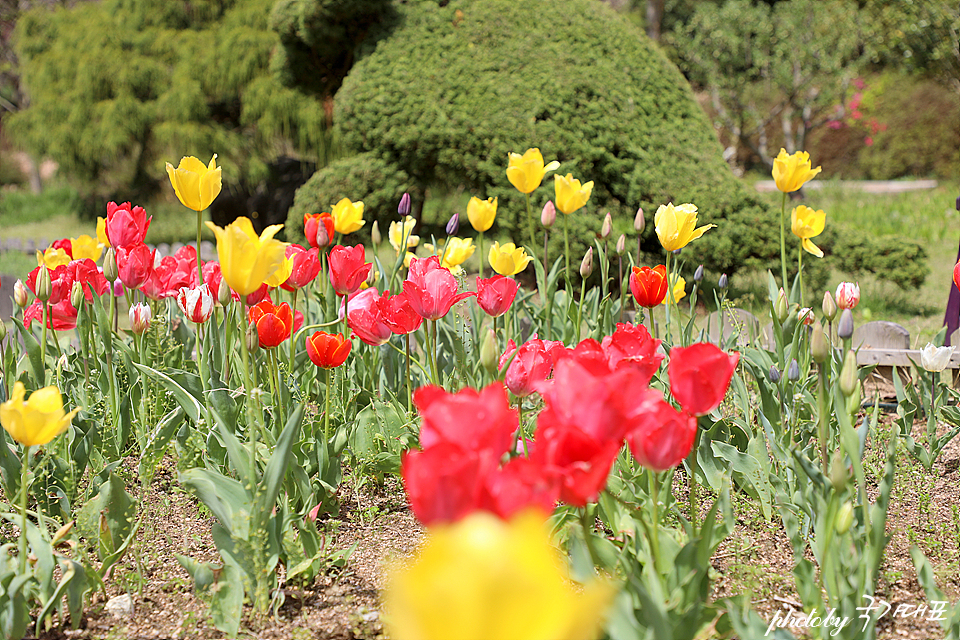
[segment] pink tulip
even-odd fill
[[[408,276],[403,285],[403,290],[414,310],[424,319],[436,320],[446,315],[454,304],[468,297],[476,295],[473,291],[457,294],[458,286],[457,280],[448,269],[441,267],[437,256],[434,255],[424,259],[413,259],[410,266]]]

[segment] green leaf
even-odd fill
[[[741,452],[734,447],[722,442],[715,441],[711,444],[715,453],[729,462],[733,470],[738,473],[748,482],[752,492],[761,502],[761,509],[765,519],[769,520],[772,515],[772,498],[773,490],[763,466],[753,455]],[[751,442],[759,439],[755,437]]]
[[[238,481],[211,470],[200,468],[193,468],[180,473],[179,478],[181,483],[194,493],[210,510],[232,537],[246,538],[249,534],[250,520],[254,505],[250,495]]]
[[[147,366],[134,363],[133,365],[146,374],[156,377],[165,388],[172,394],[180,406],[195,423],[198,422],[200,417],[205,414],[205,410],[198,400],[182,386],[172,378],[166,374]]]
[[[173,437],[184,421],[185,413],[181,407],[176,407],[160,420],[149,434],[143,448],[138,466],[138,472],[141,477],[152,477],[154,470],[161,460],[166,449]]]
[[[302,421],[305,405],[299,404],[289,418],[263,473],[261,490],[258,494],[254,514],[261,526],[265,526],[273,509],[285,475],[287,464],[293,445],[297,438]]]

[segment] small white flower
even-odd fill
[[[925,370],[933,372],[941,372],[947,367],[955,350],[955,346],[945,347],[935,347],[932,343],[928,343],[921,351],[921,365]]]

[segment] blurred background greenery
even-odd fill
[[[896,195],[868,195],[834,186],[804,193],[804,202],[828,213],[824,261],[812,264],[811,286],[833,286],[840,277],[861,279],[864,311],[887,320],[940,322],[960,228],[954,204],[960,171],[960,6],[940,0],[557,0],[551,9],[503,0],[200,0],[182,4],[158,0],[0,2],[0,238],[49,239],[89,232],[109,200],[136,202],[153,214],[149,243],[191,241],[196,218],[175,201],[163,165],[193,154],[205,161],[215,152],[224,168],[224,192],[209,215],[221,225],[237,215],[250,215],[258,225],[288,220],[288,239],[297,239],[302,212],[326,209],[342,195],[367,202],[369,217],[389,222],[401,192],[411,190],[427,237],[473,195],[502,197],[496,232],[504,239],[526,240],[523,202],[502,178],[506,152],[538,146],[579,178],[597,182],[594,199],[573,221],[578,255],[598,233],[603,211],[614,215],[614,236],[632,231],[633,213],[639,205],[648,210],[643,259],[658,260],[651,210],[669,199],[699,203],[703,221],[719,223],[686,260],[707,263],[709,281],[723,271],[738,272],[745,303],[764,289],[750,286],[778,255],[779,194],[755,194],[753,182],[766,178],[778,149],[806,149],[826,180],[937,178],[939,189]],[[1,251],[0,273],[22,273],[34,260],[15,251]],[[548,184],[534,194],[536,210],[553,192]]]

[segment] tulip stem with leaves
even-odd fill
[[[19,539],[19,575],[26,575],[27,567],[27,512],[29,471],[30,451],[31,447],[28,445],[22,445],[22,459],[20,503],[21,511],[21,529]]]
[[[787,271],[785,235],[785,212],[787,193],[783,191],[782,195],[780,225],[781,262],[782,270],[782,285],[786,290],[787,284]]]
[[[531,197],[530,193],[526,193],[525,196],[526,216],[528,221],[528,228],[530,243],[531,256],[536,257],[535,254],[536,243],[535,238],[535,225],[533,216],[531,210]]]

